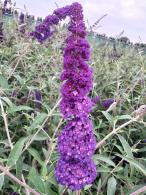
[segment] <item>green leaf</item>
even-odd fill
[[[1,190],[4,183],[4,173],[1,173],[0,176],[0,190]]]
[[[64,194],[65,189],[66,190],[65,186],[59,185],[58,186],[58,190],[59,194]]]
[[[42,177],[46,177],[48,174],[48,169],[46,164],[44,162],[44,166],[43,164],[41,171],[41,175]]]
[[[108,180],[107,189],[107,195],[115,195],[117,182],[116,183],[116,179],[114,177],[110,177]]]
[[[124,152],[123,147],[119,145],[115,144],[114,145],[123,155]]]
[[[44,193],[45,195],[45,191],[46,192],[44,183],[41,179],[41,178],[36,171],[37,170],[33,167],[32,167],[29,173],[29,177],[28,178],[35,187],[40,193]]]
[[[76,192],[69,189],[67,190],[68,194],[69,195],[76,195]]]
[[[45,131],[41,131],[35,136],[34,140],[41,141],[47,140],[50,139],[50,138],[46,132]]]
[[[100,155],[94,155],[93,158],[96,164],[97,161],[101,161],[106,163],[111,166],[115,167],[115,163],[108,157],[107,157]]]
[[[0,88],[4,89],[8,89],[9,87],[7,79],[5,79],[1,74],[0,76]]]
[[[98,181],[97,188],[99,193],[100,189],[101,191],[102,184],[101,177]]]
[[[119,156],[124,159],[124,160],[128,162],[132,165],[139,170],[146,176],[146,167],[144,167],[141,163],[136,160],[132,159],[128,157],[123,157],[123,156],[118,154],[117,156]]]
[[[112,126],[113,128],[114,124],[114,119],[108,112],[104,111],[102,111],[103,114],[108,121]]]
[[[16,163],[20,156],[21,155],[24,144],[27,138],[21,138],[14,146],[14,147],[10,153],[9,156],[7,163],[7,166],[10,167],[16,164]]]
[[[2,163],[7,161],[7,159],[4,159],[0,158],[0,162]]]
[[[23,162],[22,157],[19,157],[18,161],[16,163],[16,177],[21,179],[23,167]]]
[[[50,187],[50,185],[47,190],[47,195],[58,195],[58,193],[53,191]]]
[[[36,116],[30,127],[27,128],[27,131],[30,133],[32,133],[33,130],[37,128],[38,128],[38,126],[42,124],[47,115],[46,113],[40,113],[40,114]]]
[[[121,116],[116,116],[117,121],[118,120],[131,119],[133,118],[129,115],[119,115]]]
[[[28,111],[33,110],[33,109],[27,106],[18,106],[14,105],[13,107],[10,107],[7,111],[8,114],[17,112],[18,111]]]
[[[47,182],[52,184],[57,185],[56,179],[54,177],[54,170],[52,170],[49,174],[47,180]]]
[[[123,136],[117,134],[118,137],[124,149],[124,150],[128,157],[133,158],[133,154],[132,153],[131,148],[128,143]]]
[[[98,168],[99,173],[110,173],[111,172],[111,168],[107,167],[104,167],[102,166]]]
[[[89,184],[85,186],[84,189],[84,190],[88,190],[91,186],[92,188],[92,184]]]
[[[9,98],[5,97],[1,97],[1,98],[8,106],[12,107],[14,105]]]
[[[36,160],[40,163],[39,164],[43,166],[44,164],[44,163],[41,159],[39,152],[33,148],[29,148],[27,149],[29,152],[34,158]]]
[[[125,152],[129,158],[130,157],[132,160],[134,158],[131,148],[128,143],[125,139],[125,138],[120,135],[116,135],[119,137],[120,142],[121,142]],[[131,170],[130,172],[130,176],[132,179],[134,172],[134,167],[131,163],[130,165]],[[128,169],[127,172],[128,174]]]

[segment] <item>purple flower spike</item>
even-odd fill
[[[103,101],[102,101],[101,105],[106,109],[108,109],[112,103],[113,104],[115,101],[115,100],[111,98],[108,99]]]
[[[97,175],[96,168],[96,167],[92,160],[88,158],[85,160],[77,161],[73,159],[71,159],[68,161],[66,161],[62,159],[59,160],[57,166],[55,174],[58,182],[59,183],[65,186],[70,188],[72,190],[79,190],[83,188],[83,187],[92,183],[95,179]]]
[[[61,95],[62,99],[60,105],[60,109],[63,116],[67,121],[65,125],[58,138],[58,144],[57,148],[59,153],[61,157],[57,164],[55,174],[57,182],[64,185],[72,190],[78,190],[82,189],[86,185],[91,184],[95,179],[97,174],[96,170],[96,166],[92,160],[92,156],[96,148],[96,140],[93,133],[93,126],[91,121],[89,118],[89,114],[92,110],[94,103],[88,96],[89,93],[92,88],[93,84],[92,80],[93,75],[92,70],[87,63],[90,58],[90,46],[87,40],[85,40],[86,33],[86,29],[85,24],[83,18],[83,13],[82,6],[78,3],[74,3],[70,6],[68,6],[55,10],[52,15],[47,16],[42,23],[35,27],[35,31],[31,33],[31,36],[37,39],[41,44],[47,39],[51,37],[53,33],[52,26],[57,24],[68,16],[70,17],[70,22],[68,28],[69,32],[70,30],[69,36],[66,40],[66,47],[64,50],[64,62],[63,66],[64,70],[60,77],[61,81],[65,81],[64,82],[61,87]]]
[[[20,24],[23,24],[25,21],[25,16],[22,12],[19,17]]]
[[[34,96],[36,103],[35,101],[35,106],[40,109],[41,108],[42,100],[42,95],[40,91],[36,89],[34,91]]]
[[[2,42],[4,38],[3,29],[3,22],[0,22],[0,42]]]
[[[8,2],[8,0],[4,0],[4,7],[6,7]]]
[[[42,102],[42,96],[40,91],[36,89],[34,90],[35,94],[35,100],[40,101],[38,102]]]

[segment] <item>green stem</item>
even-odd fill
[[[81,193],[80,189],[79,191],[77,191],[76,190],[75,195],[80,195],[80,191]]]
[[[96,149],[100,148],[103,144],[105,144],[107,139],[109,138],[114,134],[115,134],[120,130],[133,122],[137,120],[139,116],[136,118],[134,118],[125,123],[117,128],[112,130],[108,135],[104,138],[96,145]]]
[[[7,168],[1,165],[0,166],[0,171],[2,172],[13,180],[21,186],[24,186],[22,187],[26,188],[35,195],[39,195],[41,194],[30,187],[30,186],[20,180],[11,173],[9,171]]]
[[[5,129],[7,136],[9,144],[11,148],[11,151],[13,149],[13,145],[11,139],[8,127],[7,117],[5,112],[4,109],[1,98],[0,99],[0,104],[2,115],[4,121]]]

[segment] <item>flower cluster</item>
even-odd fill
[[[11,15],[12,13],[12,11],[10,5],[10,1],[8,0],[4,0],[2,7],[3,16],[4,15]]]
[[[59,182],[63,185],[67,186],[71,189],[74,190],[78,190],[84,187],[84,186],[92,183],[96,177],[96,167],[92,160],[89,158],[87,158],[83,161],[78,161],[74,159],[71,159],[67,161],[61,158],[58,162],[58,165],[56,169],[56,176]]]
[[[91,121],[86,117],[81,117],[77,118],[77,117],[67,123],[67,125],[65,126],[58,139],[58,150],[63,158],[65,159],[63,160],[68,160],[72,158],[73,158],[76,160],[81,160],[92,156],[95,150],[96,141],[92,131],[93,129]]]
[[[98,104],[102,106],[103,108],[107,110],[115,101],[116,103],[116,100],[112,98],[109,98],[105,100],[101,100],[101,97],[100,96],[96,96],[96,97],[92,99],[92,103],[95,105]]]
[[[112,103],[113,104],[115,101],[115,100],[111,98],[107,99],[103,101],[102,101],[101,105],[106,109],[108,109]]]
[[[68,16],[70,17],[71,21],[70,20],[70,25],[68,26],[68,30],[73,34],[79,36],[83,38],[85,38],[86,34],[85,27],[83,20],[82,7],[79,3],[74,3],[70,6],[68,6],[61,8],[59,8],[54,11],[52,15],[47,16],[43,21],[42,23],[37,26],[36,25],[35,31],[30,33],[31,36],[35,38],[41,43],[47,39],[53,34],[53,30],[51,29],[52,25],[57,25],[59,22],[60,21],[64,19]],[[76,37],[72,36],[73,40],[76,41]],[[85,41],[84,39],[83,41]]]
[[[19,17],[19,20],[20,24],[24,24],[25,20],[25,16],[24,13],[21,13]]]
[[[53,34],[53,30],[52,25],[57,25],[59,21],[65,19],[68,15],[70,18],[70,22],[68,26],[68,29],[70,33],[68,38],[66,40],[66,47],[64,50],[64,64],[63,66],[64,70],[60,78],[64,82],[61,87],[61,91],[62,99],[60,105],[60,109],[63,116],[67,121],[65,126],[60,134],[58,138],[58,150],[61,156],[61,157],[57,164],[56,173],[55,171],[56,178],[59,183],[68,187],[73,190],[78,190],[82,188],[86,185],[91,184],[95,179],[97,174],[96,172],[96,168],[93,161],[91,159],[96,147],[96,141],[93,132],[93,128],[91,120],[89,118],[89,114],[91,111],[94,104],[88,96],[87,96],[92,88],[92,70],[87,63],[89,59],[90,55],[90,47],[89,43],[85,39],[86,34],[86,30],[85,25],[83,19],[83,13],[82,6],[78,3],[74,3],[70,6],[68,6],[55,10],[52,15],[47,16],[42,23],[35,27],[35,31],[30,34],[35,38],[41,43],[48,38]]]
[[[0,42],[2,42],[4,37],[3,32],[3,22],[0,22]]]

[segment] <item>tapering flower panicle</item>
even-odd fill
[[[9,0],[4,0],[4,8],[6,8],[8,1]]]
[[[89,118],[89,114],[91,111],[94,104],[92,100],[88,96],[88,94],[92,88],[93,85],[92,80],[93,75],[92,70],[87,63],[90,57],[90,46],[88,42],[85,38],[86,34],[86,29],[83,18],[83,13],[82,6],[78,3],[73,3],[72,5],[57,9],[53,13],[53,15],[50,15],[45,18],[42,23],[35,27],[35,31],[30,34],[35,38],[41,43],[48,38],[50,38],[53,33],[53,29],[52,26],[57,24],[68,16],[70,17],[70,22],[68,26],[69,34],[68,38],[66,40],[66,47],[64,50],[64,61],[63,66],[64,70],[60,78],[64,83],[61,87],[61,91],[62,99],[60,105],[60,109],[63,116],[67,121],[65,126],[60,134],[58,138],[58,144],[57,148],[59,153],[61,157],[57,164],[57,167],[55,172],[56,180],[61,184],[66,186],[73,190],[78,190],[82,188],[86,185],[91,184],[95,179],[97,174],[95,165],[91,158],[95,150],[96,146],[96,141],[93,132],[93,126],[91,121]]]
[[[114,103],[116,101],[112,98],[110,98],[105,100],[100,104],[106,109],[107,109],[111,106],[110,105]]]
[[[19,22],[20,24],[24,24],[25,20],[25,16],[24,13],[21,13],[19,17]]]
[[[0,42],[2,42],[4,38],[3,29],[3,22],[0,22]]]
[[[2,9],[3,15],[11,15],[12,13],[11,4],[10,6],[10,1],[8,0],[4,0],[3,2]]]

